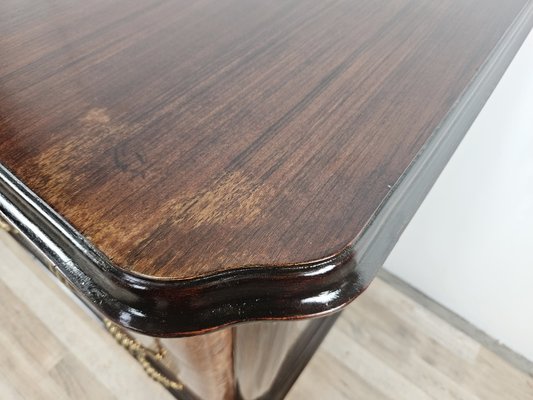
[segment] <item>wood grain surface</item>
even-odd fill
[[[396,0],[178,1],[132,0],[40,3],[10,0],[0,3],[0,213],[47,263],[54,264],[70,285],[109,318],[129,328],[152,335],[173,336],[200,333],[240,321],[318,316],[340,309],[365,289],[496,83],[533,22],[529,0],[441,0]]]
[[[64,0],[52,3],[2,2],[0,16],[0,161],[121,268],[150,276],[185,279],[250,265],[283,265],[313,261],[337,254],[353,241],[476,73],[526,1],[469,0],[287,1],[90,1],[77,4]]]

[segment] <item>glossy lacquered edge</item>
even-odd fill
[[[530,1],[516,19],[470,85],[381,205],[363,232],[342,252],[320,262],[280,267],[252,266],[190,280],[158,280],[132,274],[115,266],[80,234],[4,167],[0,165],[0,216],[12,226],[17,235],[45,264],[52,265],[74,292],[93,309],[125,327],[148,335],[172,337],[199,334],[231,324],[252,320],[272,320],[305,318],[330,314],[340,309],[355,298],[369,285],[400,235],[451,156],[493,90],[530,30],[533,22],[533,7]]]
[[[230,324],[248,320],[293,319],[322,315],[337,310],[360,293],[364,288],[359,282],[355,260],[351,251],[346,251],[329,261],[294,267],[250,267],[195,279],[167,281],[151,279],[131,274],[112,265],[105,257],[87,243],[84,238],[35,196],[8,171],[0,165],[0,216],[12,226],[16,237],[21,241],[47,266],[60,271],[62,280],[83,300],[97,312],[130,329],[153,336],[184,336],[202,333]]]

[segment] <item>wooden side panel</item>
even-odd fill
[[[210,400],[231,400],[236,398],[234,370],[233,365],[233,334],[232,329],[226,329],[214,333],[178,339],[162,339],[161,343],[167,352],[165,363],[171,370],[176,372],[179,379],[185,386],[187,390],[192,392],[201,399]]]
[[[274,400],[283,398],[314,353],[336,319],[336,315],[324,318],[309,320],[247,323],[213,333],[191,337],[170,339],[158,339],[136,334],[131,334],[145,346],[154,349],[158,348],[157,340],[164,349],[166,354],[161,364],[155,363],[156,368],[169,377],[176,376],[184,386],[184,390],[171,392],[181,399],[190,400]]]
[[[235,328],[235,367],[238,372],[237,378],[240,395],[245,399],[255,399],[263,395],[270,389],[289,350],[298,339],[302,331],[309,325],[309,321],[285,322],[287,321],[268,323],[254,323],[239,326]]]
[[[235,373],[240,400],[272,400],[283,399],[326,335],[339,314],[313,320],[270,322],[264,322],[235,326],[235,348],[234,352],[235,362]]]

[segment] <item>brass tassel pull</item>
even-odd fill
[[[0,230],[4,230],[8,232],[12,231],[11,230],[11,226],[1,218],[0,219]]]
[[[148,376],[165,387],[176,390],[183,390],[183,384],[176,380],[169,379],[158,371],[147,356],[150,355],[159,360],[162,360],[165,356],[165,351],[161,346],[155,351],[144,346],[111,321],[105,318],[104,319],[104,323],[106,328],[119,344],[127,350],[132,355],[133,355],[143,368]]]

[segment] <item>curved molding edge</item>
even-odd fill
[[[317,317],[338,311],[358,296],[372,281],[405,227],[427,194],[494,89],[533,25],[533,3],[530,1],[513,23],[471,83],[383,202],[362,232],[344,251],[324,261],[284,267],[252,266],[190,280],[158,280],[134,275],[114,266],[105,256],[89,244],[86,239],[4,167],[0,164],[0,215],[17,233],[17,237],[46,265],[55,269],[56,274],[94,311],[129,329],[152,336],[171,337],[200,334],[232,324],[253,320],[275,320]]]

